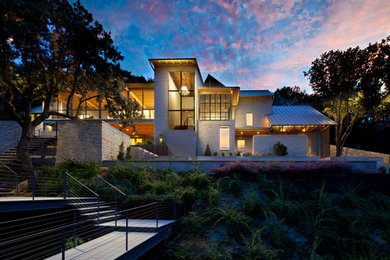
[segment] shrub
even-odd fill
[[[119,146],[119,151],[117,157],[117,158],[119,161],[123,161],[125,158],[124,148],[124,144],[122,141],[121,144]]]
[[[287,148],[286,146],[282,144],[278,141],[278,142],[274,144],[273,148],[274,152],[277,156],[284,156],[288,154],[287,152]]]
[[[241,156],[241,154],[238,150],[236,153],[236,156]]]
[[[187,232],[193,235],[197,235],[199,236],[204,235],[205,231],[203,227],[205,220],[204,218],[198,215],[194,212],[189,212],[189,214],[185,217],[182,220],[180,224],[181,229],[183,232]]]
[[[205,151],[204,156],[211,156],[211,152],[209,146],[209,144],[207,144]]]
[[[151,140],[146,140],[146,144],[151,145],[153,145],[155,143]]]
[[[229,152],[229,156],[233,156],[233,153],[231,152]]]
[[[126,149],[126,160],[130,160],[131,158],[131,145],[129,145]]]
[[[214,152],[213,155],[216,156],[218,155],[218,152]]]
[[[223,152],[221,152],[221,156],[225,156],[225,153]]]

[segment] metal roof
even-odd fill
[[[272,126],[289,125],[335,125],[336,123],[312,107],[310,106],[272,106],[272,114],[266,116]]]
[[[239,95],[242,96],[273,96],[274,94],[268,90],[240,90],[240,91]]]

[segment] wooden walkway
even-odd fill
[[[158,220],[158,229],[156,229],[156,220],[140,219],[129,219],[128,223],[131,228],[150,230],[155,229],[155,232],[144,232],[128,231],[128,251],[126,251],[126,233],[123,229],[126,225],[126,219],[117,220],[117,227],[119,231],[114,231],[102,236],[82,244],[74,248],[65,251],[65,259],[89,260],[94,259],[102,259],[107,260],[120,258],[135,259],[153,247],[160,242],[170,234],[168,225],[172,224],[175,220]],[[99,226],[111,227],[115,227],[115,221],[110,221]],[[62,259],[62,254],[60,253],[46,259],[55,260]]]

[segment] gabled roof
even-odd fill
[[[242,96],[273,96],[274,94],[268,90],[240,90],[240,91],[239,95]]]
[[[272,114],[266,116],[272,126],[293,125],[335,125],[336,123],[312,107],[310,106],[272,106]]]
[[[207,87],[226,87],[226,86],[214,77],[209,74],[208,74],[204,82],[204,86]]]

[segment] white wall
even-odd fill
[[[302,157],[307,156],[307,135],[254,135],[253,138],[253,150],[254,154],[259,153],[257,154],[274,153],[273,149],[273,145],[279,141],[279,142],[287,147],[287,152],[289,157]]]
[[[267,114],[272,114],[272,96],[240,96],[239,101],[236,112],[236,123],[235,125],[237,129],[251,128],[266,127],[270,127],[269,123],[265,116]],[[253,126],[246,126],[246,113],[253,113]]]
[[[159,133],[163,134],[164,143],[168,145],[168,155],[181,156],[196,156],[196,130],[169,130],[168,123],[168,96],[169,72],[180,71],[186,71],[195,73],[195,104],[197,104],[197,84],[199,84],[198,76],[194,66],[181,65],[179,66],[159,66],[155,68],[154,97],[155,101],[154,138],[155,143],[158,143],[158,137]],[[195,119],[197,119],[197,106],[195,106]],[[197,127],[195,122],[195,128]]]
[[[231,151],[234,155],[235,147],[235,125],[234,127],[235,122],[234,120],[224,121],[212,121],[202,120],[198,122],[199,129],[198,150],[198,155],[204,155],[205,150],[208,143],[212,154],[217,151],[220,156],[221,151],[220,150],[220,126],[229,126],[229,151],[224,150],[225,156],[227,156]]]

